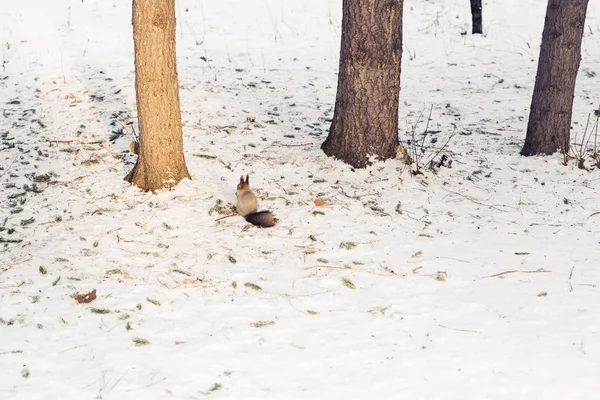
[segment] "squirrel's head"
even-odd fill
[[[240,182],[238,183],[237,188],[236,194],[238,194],[244,191],[250,190],[249,181],[249,177],[247,174],[245,181],[243,176],[240,177]]]

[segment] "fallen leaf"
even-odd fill
[[[315,206],[324,206],[326,203],[321,198],[317,197],[314,201]]]
[[[139,143],[136,141],[131,141],[130,144],[130,151],[134,154],[139,154]]]
[[[82,303],[89,303],[96,299],[96,289],[95,289],[91,291],[92,292],[81,294],[76,292],[73,296],[76,301],[81,304]]]
[[[400,145],[398,145],[395,150],[397,154],[398,153],[401,153],[404,159],[406,165],[411,165],[413,164],[413,160],[409,153],[404,146]]]

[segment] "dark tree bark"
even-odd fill
[[[136,90],[139,130],[139,148],[138,163],[125,179],[144,190],[155,190],[176,185],[181,179],[190,177],[186,166],[184,157],[178,81],[176,65],[175,38],[176,26],[174,6],[174,0],[133,0],[133,29],[135,58]]]
[[[530,111],[525,144],[520,154],[527,156],[538,154],[544,154],[548,155],[560,150],[564,153],[569,152],[570,131],[575,84],[581,57],[581,46],[588,0],[549,0],[547,8],[537,72]]]
[[[472,34],[483,34],[482,21],[482,0],[470,0],[472,19]]]
[[[326,154],[342,160],[355,167],[361,168],[368,165],[370,156],[386,159],[394,157],[398,141],[398,116],[402,45],[402,22],[403,0],[344,0],[338,85],[333,119],[328,136],[322,147]]]

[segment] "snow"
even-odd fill
[[[512,0],[484,3],[484,37],[460,34],[471,28],[468,1],[406,1],[400,121],[405,144],[415,123],[418,136],[433,105],[432,118],[425,159],[444,143],[455,132],[445,151],[453,166],[413,177],[400,157],[356,171],[320,152],[335,99],[341,12],[341,1],[177,1],[178,63],[187,165],[192,176],[170,191],[146,194],[122,181],[136,159],[128,150],[136,117],[130,1],[25,0],[11,3],[0,16],[2,50],[0,141],[0,238],[17,241],[0,248],[0,399],[103,398],[344,399],[590,399],[600,388],[599,226],[600,171],[562,165],[562,155],[526,158],[518,155],[524,139],[545,10],[545,0]],[[573,139],[581,140],[588,115],[600,105],[599,64],[600,5],[590,1],[573,112]],[[271,209],[281,221],[274,229],[256,229],[237,216],[214,222],[233,203],[239,175],[249,173],[263,209]],[[96,301],[78,305],[72,295],[97,289]]]

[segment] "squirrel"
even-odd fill
[[[237,203],[236,207],[238,214],[245,218],[247,222],[259,227],[265,228],[274,226],[278,220],[273,215],[270,211],[263,211],[257,212],[258,206],[257,198],[250,188],[248,175],[246,175],[246,180],[242,175],[236,191]]]

